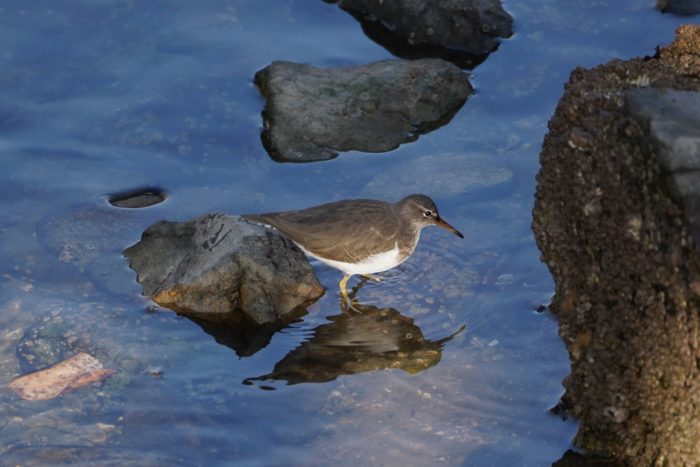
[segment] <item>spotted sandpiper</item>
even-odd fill
[[[412,194],[395,203],[367,199],[345,200],[299,210],[242,216],[246,220],[274,227],[298,246],[308,255],[345,273],[339,284],[343,302],[348,303],[347,283],[350,277],[357,274],[365,276],[394,268],[404,262],[415,250],[422,228],[432,224],[445,229],[464,239],[460,232],[442,219],[433,200],[424,194]]]

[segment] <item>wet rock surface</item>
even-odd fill
[[[160,221],[151,226],[144,232],[140,241],[123,252],[130,260],[130,267],[136,271],[145,295],[150,296],[160,305],[195,318],[257,325],[276,322],[288,316],[301,306],[318,298],[324,292],[303,253],[289,241],[269,229],[248,223],[238,217],[219,214],[210,214],[185,222]]]
[[[588,451],[607,454],[626,465],[690,465],[700,458],[700,410],[700,371],[697,366],[698,342],[700,335],[700,254],[692,234],[695,207],[679,193],[674,170],[685,176],[684,167],[695,167],[698,127],[691,124],[697,112],[691,106],[700,87],[700,74],[694,66],[700,46],[700,28],[696,26],[680,27],[673,45],[663,48],[656,57],[611,62],[590,70],[574,69],[552,120],[542,150],[533,224],[536,240],[557,284],[551,310],[557,314],[561,334],[571,357],[572,372],[564,382],[566,390],[562,405],[581,422],[575,442]],[[687,102],[677,102],[681,95]]]
[[[656,143],[660,162],[668,174],[667,184],[673,188],[681,199],[684,209],[695,243],[700,245],[700,92],[678,91],[668,89],[648,88],[631,89],[626,95],[626,101],[631,115],[639,120],[646,132]]]
[[[511,37],[513,19],[503,8],[499,0],[451,0],[436,2],[428,0],[385,0],[379,2],[375,0],[325,0],[331,3],[336,3],[360,21],[367,36],[399,57],[410,58],[436,57],[451,61],[463,68],[472,68],[482,62],[499,44],[499,38]]]
[[[472,90],[467,78],[456,66],[438,59],[425,59],[416,61],[386,60],[361,66],[342,68],[318,68],[303,64],[277,61],[255,74],[255,82],[266,99],[266,106],[263,113],[264,129],[261,138],[266,149],[274,160],[288,162],[308,162],[336,158],[339,151],[387,152],[404,143],[416,140],[418,136],[446,124],[464,103]]]

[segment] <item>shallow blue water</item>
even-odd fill
[[[357,21],[334,6],[318,1],[211,1],[202,6],[190,1],[4,1],[0,6],[0,203],[0,384],[0,460],[41,466],[40,447],[69,463],[106,463],[111,459],[143,465],[301,465],[354,464],[407,465],[546,465],[561,457],[577,427],[546,412],[558,399],[569,362],[552,317],[532,310],[547,303],[554,287],[529,230],[540,144],[571,68],[653,53],[655,46],[669,43],[681,19],[654,11],[652,1],[540,2],[507,1],[505,5],[514,16],[516,34],[470,74],[477,91],[449,124],[387,154],[347,153],[332,161],[312,164],[275,164],[259,142],[263,101],[252,84],[253,73],[276,59],[343,67],[391,57],[388,52],[365,37]],[[415,190],[433,195],[444,217],[468,237],[464,241],[437,229],[425,231],[416,254],[379,285],[368,284],[359,292],[361,302],[395,309],[415,322],[427,339],[438,340],[466,324],[467,330],[445,344],[439,363],[413,375],[398,369],[340,375],[330,382],[287,385],[280,380],[244,386],[243,379],[271,372],[275,364],[339,312],[335,287],[340,274],[316,262],[313,266],[327,292],[300,321],[273,336],[269,346],[243,359],[192,322],[164,310],[152,314],[120,252],[156,219],[183,220],[209,212],[240,213],[298,208],[338,199],[370,196],[392,200]],[[126,377],[122,383],[86,388],[45,403],[21,401],[5,385],[22,371],[15,348],[26,331],[48,321],[58,309],[66,326],[91,337],[91,347]],[[169,195],[166,203],[127,213],[108,206],[108,194],[143,186],[159,186]],[[61,429],[49,423],[59,417]]]

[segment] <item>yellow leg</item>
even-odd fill
[[[342,279],[340,280],[339,285],[341,295],[342,299],[342,303],[341,305],[344,310],[348,310],[349,309],[354,311],[359,312],[359,310],[355,308],[353,304],[354,298],[350,298],[347,289],[347,283],[351,275],[344,275]]]
[[[344,303],[348,303],[349,299],[347,289],[347,283],[349,279],[352,276],[345,274],[344,274],[342,279],[340,280],[339,285],[341,296],[343,300]]]

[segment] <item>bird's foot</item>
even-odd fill
[[[358,301],[353,298],[346,299],[348,300],[343,299],[341,302],[341,310],[344,312],[349,312],[362,313],[361,305]]]
[[[351,289],[349,294],[347,290],[347,283],[350,277],[349,275],[344,275],[339,284],[341,299],[341,308],[344,312],[353,311],[361,314],[361,305],[355,298],[356,294],[368,279],[364,275],[359,284]]]

